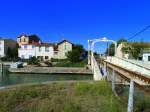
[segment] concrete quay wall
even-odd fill
[[[37,74],[35,73],[40,74],[72,74],[70,73],[75,74],[92,74],[92,71],[88,69],[84,68],[72,67],[26,67],[22,68],[9,68],[9,72],[14,73],[33,73]]]

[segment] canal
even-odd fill
[[[8,71],[8,67],[4,66],[3,71],[3,73],[0,73],[0,87],[4,86],[13,85],[19,84],[34,83],[38,83],[50,81],[60,81],[75,80],[92,80],[93,76],[91,75],[86,75],[80,74],[82,75],[76,74],[19,74],[9,73]]]

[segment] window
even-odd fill
[[[38,59],[40,59],[40,56],[37,56]]]
[[[21,55],[21,58],[24,59],[24,55]]]
[[[148,56],[148,61],[150,61],[150,56]]]
[[[33,46],[32,44],[32,48],[35,48],[34,44]]]
[[[48,59],[50,58],[47,56],[45,56],[46,61]]]
[[[49,47],[45,47],[45,52],[49,52]]]
[[[27,49],[27,45],[24,45],[24,48]]]
[[[54,55],[58,55],[58,52],[56,51],[55,50]]]
[[[41,56],[41,62],[43,60],[43,56]]]

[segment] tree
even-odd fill
[[[15,48],[12,48],[8,47],[7,50],[6,54],[6,58],[13,59],[17,59],[18,57],[18,47],[19,49],[18,43]]]
[[[77,49],[75,49],[73,50],[68,52],[67,55],[68,60],[73,63],[75,62],[75,63],[80,61],[81,54],[80,53]]]
[[[110,44],[108,48],[106,50],[105,54],[108,54],[110,56],[114,56],[115,52],[115,45],[114,44]],[[127,42],[127,40],[123,38],[119,39],[117,42],[117,46],[121,43],[123,42]]]
[[[150,47],[150,44],[149,43],[139,42],[135,42],[131,43],[127,42],[127,44],[126,42],[123,48],[122,47],[122,52],[123,52],[130,55],[132,58],[137,59],[138,59],[143,50]]]
[[[79,62],[86,57],[87,53],[83,47],[84,46],[78,44],[74,46],[71,52],[70,50],[67,54],[67,57],[70,62],[75,63],[75,62]]]
[[[28,64],[33,65],[37,65],[39,61],[38,60],[35,56],[33,57],[32,57],[28,60]]]
[[[114,44],[110,44],[108,48],[106,50],[105,54],[106,54],[110,56],[114,56],[115,52],[114,53],[115,45]]]

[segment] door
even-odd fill
[[[148,56],[148,61],[150,61],[150,56]]]

